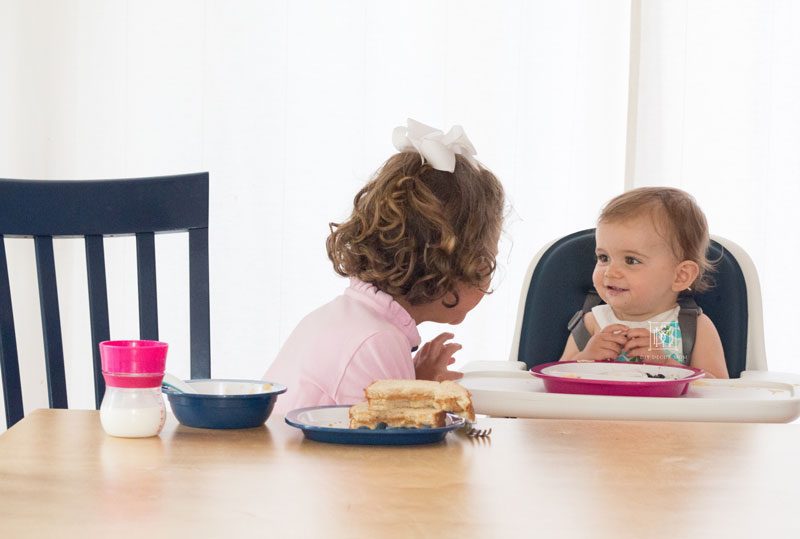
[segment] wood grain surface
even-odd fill
[[[36,410],[0,437],[0,537],[139,537],[165,537],[184,532],[193,537],[351,537],[356,538],[429,537],[581,537],[591,538],[800,537],[800,425],[581,421],[525,419],[480,419],[481,425],[494,428],[490,439],[475,439],[453,432],[440,444],[410,447],[375,447],[326,444],[305,440],[301,432],[274,416],[261,428],[229,431],[180,427],[171,416],[160,436],[143,439],[114,438],[104,434],[96,411],[66,410]]]

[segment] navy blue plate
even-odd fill
[[[351,406],[343,406],[325,406],[296,409],[286,414],[285,420],[287,424],[302,430],[306,438],[321,442],[344,444],[369,445],[412,445],[436,443],[442,441],[447,433],[463,426],[466,420],[453,414],[447,414],[445,427],[408,429],[400,428],[376,430],[364,429],[350,429],[348,411]]]

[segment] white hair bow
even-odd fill
[[[392,139],[394,146],[400,151],[406,151],[415,150],[422,156],[423,162],[427,161],[433,168],[443,171],[453,172],[455,167],[455,155],[460,154],[467,158],[472,164],[476,165],[475,155],[476,150],[460,125],[453,126],[446,135],[441,131],[409,118],[406,127],[399,126],[394,129]]]

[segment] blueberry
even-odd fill
[[[387,428],[387,423],[383,422],[378,422],[376,425],[376,429],[379,430],[383,430]]]

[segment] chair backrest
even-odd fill
[[[108,236],[136,235],[140,339],[158,340],[158,330],[155,243],[154,233],[188,231],[189,244],[190,339],[191,378],[210,378],[210,330],[208,237],[209,177],[207,172],[181,175],[133,179],[77,181],[49,181],[0,179],[0,335],[0,359],[7,426],[11,426],[23,417],[22,391],[4,237],[32,237],[34,241],[50,408],[68,408],[53,242],[53,237],[84,237],[87,269],[95,396],[98,409],[106,389],[101,371],[98,343],[110,337],[106,276],[103,237]]]
[[[576,311],[580,309],[587,293],[592,287],[595,245],[595,229],[587,229],[569,235],[555,241],[544,248],[532,260],[522,290],[514,339],[510,360],[525,362],[528,367],[539,364],[559,360],[568,336],[567,324]],[[714,323],[722,341],[730,377],[737,377],[745,369],[767,369],[764,349],[760,289],[758,278],[751,260],[743,250],[731,241],[714,236],[709,249],[709,258],[717,263],[717,270],[712,274],[714,285],[708,292],[694,295],[698,304]]]

